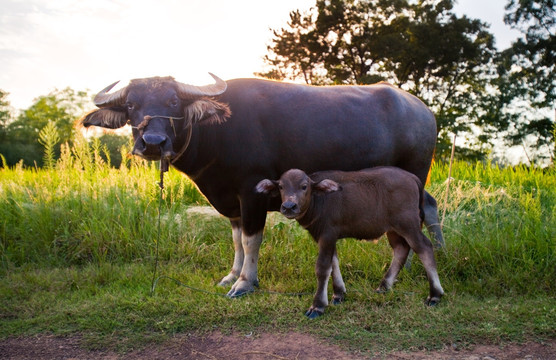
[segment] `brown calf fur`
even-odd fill
[[[386,291],[391,288],[411,249],[417,253],[425,267],[430,287],[430,293],[426,301],[427,305],[436,305],[444,293],[439,280],[431,242],[421,231],[423,216],[423,185],[416,176],[404,170],[393,167],[377,167],[354,172],[328,171],[315,173],[309,176],[299,169],[292,169],[284,173],[279,180],[261,180],[256,187],[256,192],[277,196],[279,191],[282,200],[281,213],[288,218],[297,220],[312,236],[319,246],[319,252],[316,264],[316,271],[318,286],[312,305],[305,315],[312,319],[322,315],[328,303],[327,292],[328,278],[332,276],[334,295],[333,304],[341,303],[344,299],[346,290],[340,271],[336,248],[336,241],[341,238],[374,239],[386,233],[393,250],[393,260],[377,290]]]

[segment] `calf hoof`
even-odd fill
[[[334,305],[338,305],[343,303],[345,299],[345,296],[343,295],[339,296],[335,295],[333,295],[332,300],[332,304]]]
[[[425,305],[430,306],[435,306],[439,304],[440,302],[440,298],[438,297],[430,297],[430,296],[426,299],[425,304]]]
[[[310,319],[314,319],[323,315],[324,315],[324,309],[314,308],[316,307],[311,307],[304,315]]]
[[[375,293],[379,294],[383,294],[389,292],[390,289],[385,287],[381,285],[382,286],[379,286],[376,290],[375,288]]]
[[[389,292],[393,286],[393,283],[390,283],[383,279],[380,283],[375,292],[381,294]]]

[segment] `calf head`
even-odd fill
[[[303,170],[291,169],[284,173],[279,180],[273,180],[265,179],[259,182],[255,188],[255,192],[267,194],[271,196],[281,196],[282,203],[280,211],[283,215],[290,219],[298,219],[304,216],[311,203],[311,198],[314,193],[328,193],[340,190],[340,185],[334,181],[329,179],[325,179],[315,183]]]
[[[173,158],[185,141],[185,134],[194,123],[219,123],[225,121],[231,114],[227,105],[218,102],[210,97],[222,94],[227,88],[226,82],[211,74],[215,80],[215,84],[203,86],[196,86],[180,83],[169,77],[157,77],[132,80],[128,86],[112,93],[108,93],[117,83],[111,84],[96,95],[94,102],[99,109],[95,110],[84,116],[81,122],[86,128],[91,125],[114,129],[129,124],[133,127],[134,145],[132,153],[140,156],[148,160],[157,160],[163,158]],[[175,144],[181,140],[182,144]]]

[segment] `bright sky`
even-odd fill
[[[285,27],[290,11],[297,9],[306,10],[315,4],[315,0],[197,0],[0,0],[0,89],[9,92],[8,100],[15,109],[24,109],[30,106],[36,97],[68,86],[75,90],[98,91],[116,80],[121,80],[124,85],[132,78],[170,75],[183,82],[200,85],[211,82],[209,71],[224,79],[240,77],[252,77],[254,72],[263,70],[263,57],[267,51],[266,47],[272,36],[270,29]],[[499,48],[506,48],[518,34],[503,24],[504,7],[508,0],[459,0],[455,10],[457,14],[480,19],[490,24]]]

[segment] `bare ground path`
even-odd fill
[[[458,350],[450,348],[432,352],[425,351],[411,352],[396,352],[388,354],[356,353],[347,352],[339,347],[307,334],[299,333],[278,334],[268,333],[241,335],[239,334],[225,335],[219,332],[206,335],[179,335],[164,343],[122,354],[108,351],[89,351],[82,347],[82,339],[78,337],[58,337],[42,335],[36,337],[16,338],[0,340],[0,359],[102,359],[106,360],[111,359],[220,359],[224,360],[309,359],[338,359],[342,360],[353,359],[403,359],[430,360],[434,359],[445,360],[499,360],[522,359],[531,360],[556,360],[556,338],[542,344],[537,343],[515,344],[501,346],[487,345],[479,345],[469,349]]]

